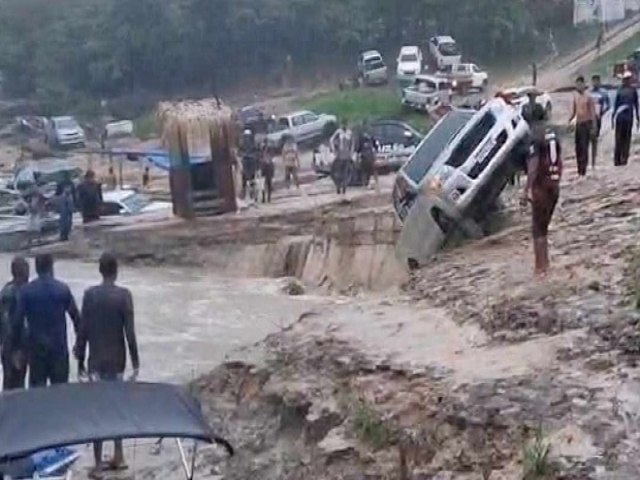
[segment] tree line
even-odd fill
[[[287,57],[298,68],[323,63],[328,65],[353,60],[358,51],[369,47],[391,52],[403,43],[421,43],[436,32],[454,35],[465,52],[479,61],[492,61],[502,56],[528,55],[545,42],[550,28],[571,24],[573,0],[195,0],[0,0],[0,66],[4,91],[11,95],[55,99],[61,102],[81,95],[93,98],[107,98],[143,91],[169,93],[221,90],[248,76],[267,78],[282,69]]]

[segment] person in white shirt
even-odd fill
[[[331,138],[330,144],[335,157],[332,167],[332,177],[336,186],[337,192],[340,196],[346,194],[347,185],[349,183],[354,151],[354,140],[352,131],[348,127],[347,121],[343,120],[341,128],[336,131]]]

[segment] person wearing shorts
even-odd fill
[[[86,375],[84,364],[87,345],[89,349],[88,373],[90,381],[123,381],[126,367],[126,351],[128,346],[129,355],[133,372],[131,380],[136,380],[139,370],[139,359],[134,324],[134,313],[132,295],[128,289],[116,285],[118,270],[117,260],[113,255],[106,253],[100,257],[99,269],[103,279],[102,284],[89,288],[85,293],[83,299],[79,332],[74,352],[79,364],[80,375]],[[127,468],[124,457],[122,441],[115,440],[114,457],[104,465],[102,458],[102,442],[94,442],[95,467],[91,474],[92,478],[100,478],[103,470],[122,470]]]

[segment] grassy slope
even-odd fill
[[[604,78],[608,78],[612,76],[613,68],[616,63],[625,60],[628,56],[631,53],[639,47],[640,47],[640,34],[636,34],[636,35],[612,50],[601,56],[590,66],[589,71],[590,74],[600,74]]]
[[[297,104],[302,108],[322,113],[335,114],[338,118],[348,120],[350,124],[358,124],[365,120],[390,119],[397,119],[406,121],[419,130],[424,131],[428,130],[430,123],[426,115],[408,111],[402,108],[399,96],[391,90],[386,88],[361,88],[355,90],[331,92],[300,100]]]

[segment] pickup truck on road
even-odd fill
[[[483,90],[488,86],[488,76],[487,72],[479,68],[476,64],[468,63],[461,63],[446,68],[444,72],[446,77],[454,84],[454,88],[458,90],[478,89]]]
[[[337,119],[334,115],[320,114],[316,114],[310,111],[299,111],[282,116],[276,119],[269,127],[269,131],[266,136],[267,144],[269,148],[278,149],[282,148],[284,136],[291,136],[299,143],[306,142],[329,136],[334,132],[337,127]]]

